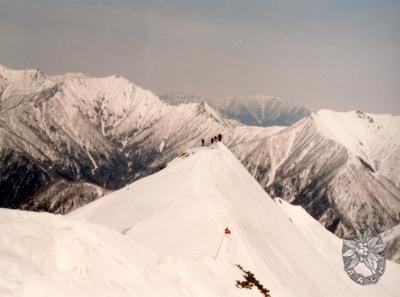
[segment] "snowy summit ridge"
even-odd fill
[[[207,296],[258,296],[259,291],[236,288],[235,283],[243,277],[235,264],[239,264],[254,273],[256,277],[270,292],[273,297],[297,296],[304,297],[336,296],[396,296],[400,293],[397,284],[400,280],[399,265],[388,262],[386,273],[377,285],[366,288],[353,283],[343,270],[340,253],[340,241],[312,219],[307,214],[279,199],[274,203],[244,167],[224,145],[219,143],[208,147],[192,149],[170,163],[165,169],[133,183],[122,189],[97,200],[63,217],[42,213],[33,213],[1,209],[0,226],[4,241],[0,241],[0,249],[7,252],[0,254],[0,276],[6,276],[2,291],[9,296],[22,296],[22,292],[30,291],[30,296],[138,296],[195,296],[199,294]],[[231,230],[231,234],[223,235],[226,227]],[[220,252],[216,258],[216,252],[222,241]]]

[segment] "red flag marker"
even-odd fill
[[[226,235],[230,235],[231,233],[230,229],[227,226],[224,231],[224,233],[222,237],[218,248],[214,258],[217,259],[219,253],[223,243],[224,239]]]

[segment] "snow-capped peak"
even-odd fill
[[[3,100],[8,97],[24,95],[40,91],[44,89],[48,88],[54,85],[54,84],[51,80],[47,79],[45,75],[38,69],[18,70],[14,70],[0,65],[0,95]]]
[[[326,137],[334,140],[348,149],[353,155],[361,157],[371,164],[375,170],[379,169],[380,165],[379,159],[392,153],[394,148],[400,144],[400,139],[398,135],[398,130],[400,126],[400,117],[387,114],[369,114],[361,111],[339,112],[328,110],[321,110],[312,115],[319,132]]]

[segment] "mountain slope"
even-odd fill
[[[399,165],[400,139],[397,133],[400,122],[400,118],[387,115],[368,115],[360,112],[338,113],[330,111],[321,111],[305,119],[260,141],[238,144],[233,147],[234,152],[270,195],[274,197],[281,197],[292,203],[301,205],[327,228],[342,237],[348,230],[367,225],[373,225],[381,232],[398,224],[400,220],[400,190],[398,186],[398,175],[394,174]]]
[[[222,113],[225,117],[236,120],[246,125],[261,126],[287,126],[292,124],[305,117],[310,116],[310,111],[302,107],[292,106],[280,99],[276,97],[261,95],[242,97],[229,97],[221,99],[212,99],[183,92],[184,91],[177,91],[179,92],[161,95],[160,99],[171,105],[178,105],[184,103],[205,102]]]
[[[366,167],[391,181],[396,187],[400,187],[400,177],[397,172],[400,164],[400,139],[399,135],[400,123],[400,116],[367,114],[360,111],[345,113],[339,113],[326,110],[320,110],[314,117],[319,132],[327,138],[332,139],[346,148],[352,155],[357,156]]]

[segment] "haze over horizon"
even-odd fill
[[[81,1],[41,0],[0,0],[0,64],[14,69],[37,68],[48,74],[61,74],[67,72],[80,72],[93,76],[106,76],[117,73],[160,95],[180,90],[208,97],[242,96],[260,94],[280,97],[289,103],[316,109],[326,108],[342,111],[360,109],[367,112],[400,114],[400,1],[270,1],[252,0],[248,1],[228,0],[213,1],[153,0],[85,0]]]

